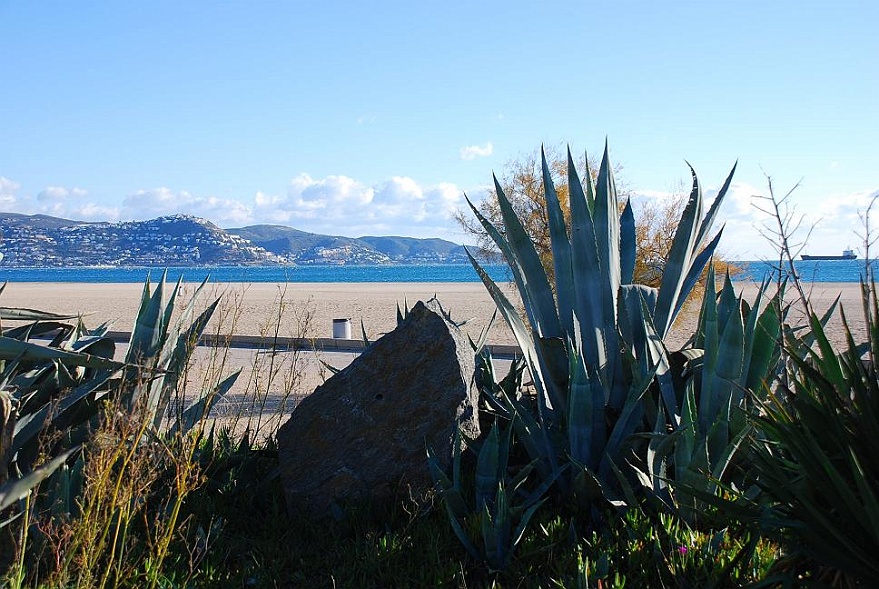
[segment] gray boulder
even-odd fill
[[[337,501],[388,496],[403,485],[425,488],[432,485],[426,459],[425,443],[450,462],[456,428],[460,426],[465,435],[472,438],[479,434],[477,392],[473,386],[474,356],[472,349],[458,327],[448,320],[435,298],[426,304],[418,302],[398,327],[375,342],[347,367],[329,379],[301,402],[278,433],[281,476],[290,511],[322,516]]]

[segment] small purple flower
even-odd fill
[[[688,548],[685,546],[681,546],[677,549],[680,555],[686,555],[688,552]]]

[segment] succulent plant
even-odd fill
[[[606,147],[595,182],[590,171],[581,182],[569,151],[570,225],[566,223],[544,156],[544,184],[552,246],[555,281],[552,285],[528,236],[496,180],[496,192],[504,224],[503,231],[486,220],[471,203],[472,210],[507,260],[524,306],[528,325],[472,255],[471,261],[520,345],[536,391],[533,411],[527,399],[517,399],[505,394],[489,402],[513,422],[517,435],[545,480],[556,480],[564,492],[591,501],[600,498],[624,504],[626,487],[619,480],[636,481],[636,473],[619,476],[627,463],[647,461],[646,448],[636,455],[637,434],[647,436],[681,428],[684,395],[674,383],[669,354],[663,342],[684,302],[716,249],[720,234],[710,236],[711,228],[732,177],[731,172],[711,207],[705,212],[702,191],[694,172],[690,196],[681,217],[659,289],[631,284],[636,252],[634,213],[630,202],[621,208]]]
[[[544,481],[536,486],[528,486],[532,465],[523,468],[511,477],[508,466],[512,427],[502,428],[495,422],[478,447],[473,490],[465,489],[462,471],[462,441],[459,431],[455,438],[451,478],[446,474],[432,449],[428,447],[428,463],[433,477],[437,484],[455,534],[473,557],[485,562],[491,570],[498,571],[506,568],[531,518],[543,502],[543,496],[552,481]],[[475,441],[467,441],[468,446],[475,445]]]

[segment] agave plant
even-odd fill
[[[102,404],[117,400],[121,407],[146,418],[157,434],[164,420],[191,355],[218,302],[214,302],[193,319],[203,282],[172,324],[181,281],[177,283],[169,300],[165,300],[165,275],[155,289],[151,289],[149,279],[145,282],[141,306],[132,333],[125,361],[115,361],[115,343],[108,337],[109,323],[90,331],[77,316],[64,316],[27,309],[0,308],[0,319],[32,321],[22,326],[4,330],[0,336],[0,416],[3,422],[0,445],[0,510],[10,508],[67,461],[96,428]],[[238,375],[234,374],[208,391],[204,391],[191,406],[171,415],[167,432],[174,433],[192,428],[229,389]],[[36,463],[48,439],[54,440],[48,449],[50,458],[43,466]],[[33,339],[53,335],[48,342]],[[70,319],[77,319],[76,323],[64,323]]]
[[[462,441],[459,431],[455,439],[451,478],[445,473],[437,456],[428,448],[428,462],[431,473],[437,484],[455,533],[470,554],[475,558],[485,562],[492,571],[499,571],[506,568],[533,515],[544,501],[542,497],[552,481],[544,481],[534,488],[527,487],[533,465],[528,465],[511,476],[508,470],[509,452],[511,445],[512,427],[501,428],[496,422],[478,448],[472,493],[466,490],[462,473]],[[474,441],[468,441],[468,446],[474,445]]]
[[[659,289],[632,284],[636,252],[635,225],[631,202],[621,208],[606,147],[595,182],[589,171],[581,182],[569,151],[570,227],[566,223],[544,156],[543,161],[544,184],[552,247],[555,280],[554,289],[528,236],[498,182],[494,181],[504,224],[503,231],[486,220],[471,203],[472,210],[508,262],[525,309],[528,325],[472,255],[471,261],[520,345],[536,391],[533,403],[504,394],[487,400],[494,410],[512,420],[517,435],[545,480],[556,480],[563,492],[586,500],[607,499],[623,504],[627,485],[620,486],[620,481],[636,481],[635,473],[623,474],[627,464],[647,461],[646,450],[634,454],[637,433],[646,436],[683,428],[682,403],[686,396],[675,386],[669,354],[663,340],[714,252],[722,232],[711,237],[711,228],[732,178],[732,171],[707,213],[695,172],[689,200],[682,214]]]

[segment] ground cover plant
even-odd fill
[[[476,341],[477,371],[473,378],[484,399],[483,436],[461,442],[448,473],[424,450],[437,482],[436,489],[401,489],[388,501],[347,504],[338,517],[314,521],[287,516],[274,435],[289,397],[297,394],[298,354],[285,366],[273,344],[286,321],[307,329],[308,311],[286,309],[281,295],[277,317],[264,330],[268,379],[255,375],[222,421],[212,414],[235,378],[222,347],[193,385],[191,355],[209,320],[225,304],[198,287],[186,298],[183,286],[146,285],[128,354],[118,362],[105,325],[89,330],[82,319],[23,309],[0,309],[0,417],[0,556],[5,586],[24,587],[621,587],[870,586],[879,574],[871,557],[879,546],[877,436],[879,374],[871,360],[879,350],[879,306],[872,277],[867,273],[862,290],[869,340],[833,350],[823,330],[827,318],[812,314],[808,330],[794,331],[787,323],[786,303],[764,285],[755,301],[740,300],[727,276],[715,277],[709,260],[720,237],[710,230],[723,196],[706,208],[696,175],[660,287],[630,284],[633,255],[631,209],[618,204],[607,153],[595,180],[570,173],[570,211],[562,211],[545,181],[552,231],[554,287],[509,209],[502,230],[485,221],[511,265],[525,305],[523,318],[485,275],[483,280],[518,338],[524,356],[499,375],[488,350]],[[694,337],[682,350],[669,350],[663,340],[688,293],[709,269]],[[268,393],[283,390],[277,404]]]

